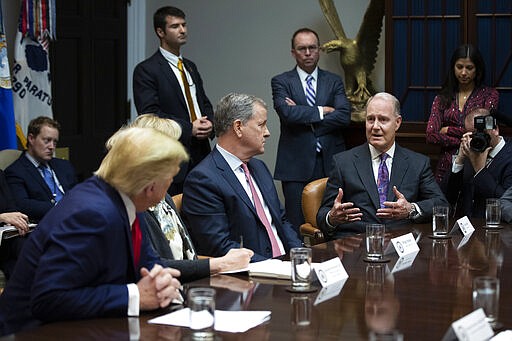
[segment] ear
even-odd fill
[[[163,38],[165,36],[165,32],[159,27],[157,28],[156,29],[156,33],[159,38]]]
[[[243,124],[242,124],[241,120],[238,119],[234,121],[233,126],[234,133],[235,133],[237,137],[241,138],[243,134],[242,131]]]
[[[396,123],[397,123],[395,131],[396,131],[400,128],[402,121],[402,117],[401,115],[396,118]]]

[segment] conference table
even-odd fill
[[[499,317],[500,329],[512,329],[512,225],[503,225],[497,230],[484,229],[481,222],[472,222],[476,229],[467,242],[462,240],[462,234],[458,232],[448,239],[430,239],[431,224],[415,224],[390,233],[390,238],[412,232],[416,235],[421,232],[418,242],[420,250],[412,260],[404,261],[395,253],[391,254],[387,263],[365,263],[365,246],[364,235],[348,237],[313,246],[313,260],[318,263],[339,257],[349,276],[339,292],[334,291],[334,297],[321,301],[320,297],[326,292],[321,290],[306,294],[290,293],[286,289],[291,283],[286,280],[250,277],[246,274],[215,276],[188,284],[184,287],[212,286],[217,289],[216,308],[226,310],[271,310],[270,320],[244,333],[216,332],[216,340],[367,340],[371,331],[391,331],[407,340],[441,340],[453,322],[473,311],[472,300],[472,282],[474,277],[484,275],[499,277],[501,286]],[[146,322],[151,318],[168,313],[173,308],[143,314],[138,318],[110,318],[52,323],[14,335],[14,340],[74,339],[121,340],[125,339],[158,340],[188,340],[193,338],[189,328],[152,324]],[[12,336],[0,340],[10,340]]]

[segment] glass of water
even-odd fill
[[[310,248],[302,247],[297,247],[290,250],[291,268],[292,289],[297,291],[304,290],[309,290],[311,281],[312,261],[312,251]]]
[[[449,231],[449,206],[434,206],[433,209],[432,221],[433,237],[442,238],[447,236]]]
[[[190,327],[193,331],[192,336],[194,340],[198,339],[201,340],[214,340],[215,308],[215,300],[216,292],[214,288],[192,288],[188,290],[188,305],[190,309]]]
[[[381,224],[366,224],[366,242],[367,260],[373,260],[377,261],[383,258],[384,239],[385,231],[385,225]]]
[[[489,198],[487,199],[486,200],[486,209],[485,213],[486,219],[486,227],[492,228],[496,228],[499,226],[501,219],[501,211],[500,200],[496,198]]]
[[[473,284],[473,309],[483,308],[487,321],[493,326],[497,326],[498,320],[499,304],[500,286],[499,279],[494,277],[486,276],[474,277]]]

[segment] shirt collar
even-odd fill
[[[128,217],[130,226],[132,226],[133,223],[135,219],[136,213],[135,205],[134,204],[130,198],[124,193],[120,191],[118,191],[118,192],[121,197],[127,212]]]
[[[45,167],[49,167],[49,165],[38,161],[31,155],[27,152],[25,152],[25,155],[28,160],[37,168],[42,165]]]
[[[491,149],[488,155],[488,158],[494,158],[501,150],[504,147],[505,143],[505,142],[502,136],[499,136],[500,140],[500,141],[495,147]]]
[[[234,172],[241,166],[243,162],[240,159],[217,144],[216,147],[220,153],[224,158],[230,167],[233,172]]]
[[[182,58],[182,56],[177,56],[170,52],[166,50],[161,47],[159,47],[161,53],[166,60],[174,66],[177,67],[179,57],[180,58]]]
[[[306,82],[306,78],[309,74],[303,70],[298,66],[296,66],[296,69],[300,79],[301,79],[302,82]],[[311,75],[315,81],[317,81],[318,71],[318,67],[315,67],[314,71],[311,73]]]
[[[375,147],[370,144],[368,144],[372,160],[379,158],[382,153],[383,152],[378,151]],[[384,153],[388,154],[389,158],[393,159],[395,150],[396,148],[396,144],[394,141],[393,145]]]

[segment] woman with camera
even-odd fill
[[[452,164],[452,157],[456,152],[461,142],[461,138],[465,131],[464,126],[464,119],[471,110],[477,108],[486,108],[492,113],[498,108],[499,94],[494,88],[488,87],[483,84],[485,77],[485,67],[483,59],[477,48],[472,45],[461,45],[453,53],[450,62],[450,66],[445,80],[439,93],[434,99],[426,131],[426,139],[428,143],[436,144],[441,146],[441,154],[435,172],[436,181],[440,184],[442,190],[446,193],[446,178]]]

